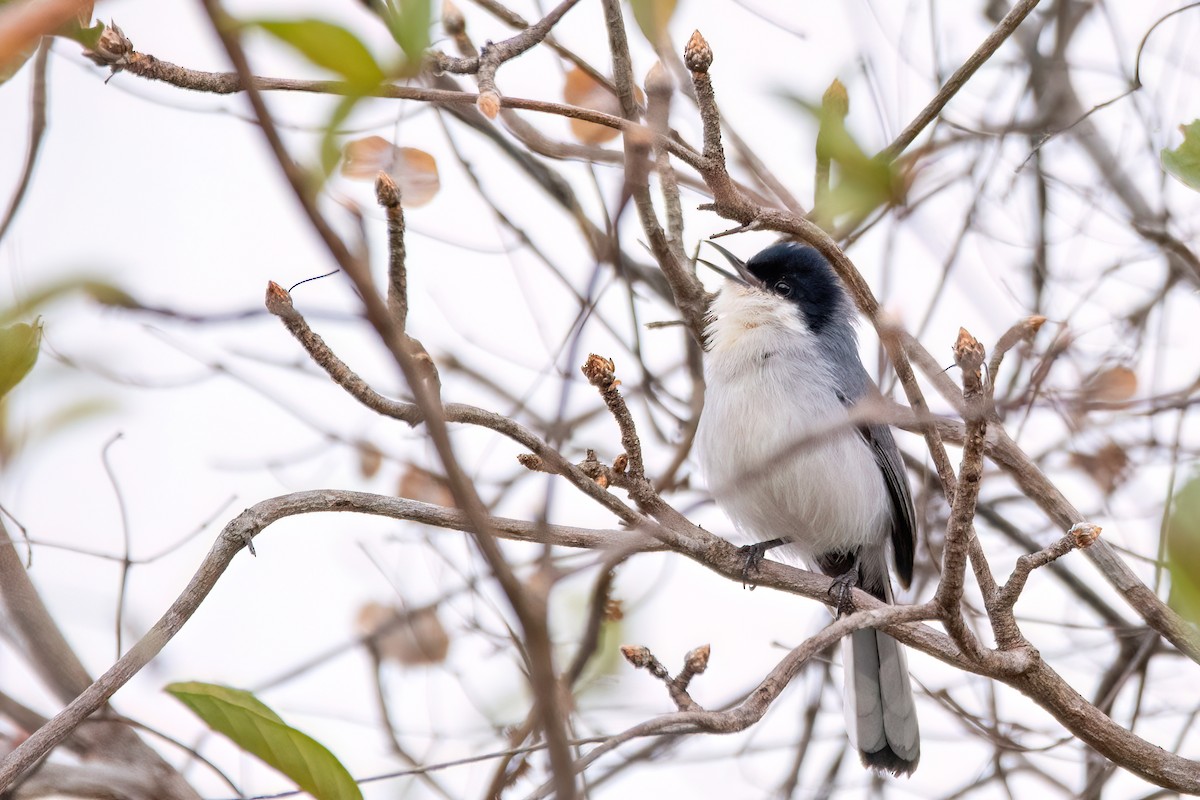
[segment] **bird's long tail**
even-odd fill
[[[894,775],[911,774],[917,766],[920,755],[919,728],[905,651],[895,639],[871,628],[855,632],[843,639],[843,661],[845,669],[845,710],[848,733],[865,766],[888,771]],[[860,562],[860,587],[890,603],[892,594],[886,566],[868,559]]]
[[[904,651],[895,639],[871,629],[854,632],[843,640],[843,659],[846,671],[845,710],[849,736],[865,765],[890,772],[894,775],[911,774],[916,767],[920,758],[919,730],[913,694]]]

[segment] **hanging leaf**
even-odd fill
[[[432,0],[388,0],[384,3],[385,11],[385,22],[394,40],[400,47],[405,57],[405,66],[402,72],[402,77],[411,77],[419,73],[422,60],[425,52],[430,46],[430,31],[433,21]]]
[[[436,664],[444,661],[449,649],[450,639],[438,616],[436,607],[428,607],[409,612],[393,607],[373,602],[369,602],[360,609],[357,619],[358,630],[364,636],[371,637],[370,645],[382,660],[408,665]]]
[[[677,0],[630,0],[634,18],[646,39],[655,47],[666,42],[668,25],[677,5]]]
[[[1137,393],[1138,383],[1136,372],[1125,366],[1113,366],[1092,374],[1085,382],[1081,390],[1082,399],[1086,402],[1117,403],[1131,399]]]
[[[453,495],[444,478],[415,465],[410,465],[401,476],[398,484],[396,493],[399,497],[447,507],[455,507]]]
[[[325,127],[320,146],[321,174],[322,182],[332,174],[342,156],[342,151],[339,145],[339,131],[352,112],[361,98],[357,96],[347,96],[340,99],[331,115],[330,119]]]
[[[104,26],[98,23],[94,28],[84,28],[91,23],[94,4],[93,0],[79,0],[61,3],[28,3],[20,4],[11,0],[0,0],[0,9],[10,8],[4,29],[0,31],[0,85],[10,79],[36,51],[41,37],[45,35],[65,36],[81,42],[86,47],[93,46],[87,40],[92,31],[98,37]]]
[[[367,479],[373,478],[379,471],[383,462],[383,453],[375,444],[364,439],[356,442],[355,444],[358,455],[360,476]]]
[[[620,117],[622,113],[619,99],[606,87],[580,68],[574,67],[567,74],[563,92],[564,101],[568,104]],[[573,136],[583,144],[598,145],[615,139],[621,132],[617,129],[580,119],[570,119],[569,124]],[[644,96],[635,86],[636,98],[640,104],[644,101]]]
[[[415,208],[427,204],[441,188],[436,160],[431,154],[415,148],[398,147],[382,137],[370,136],[347,143],[344,148],[341,171],[349,179],[374,181],[379,172],[386,172],[395,180],[400,189],[402,205],[407,208]]]
[[[1126,481],[1130,475],[1130,460],[1128,452],[1116,442],[1108,442],[1094,452],[1073,451],[1069,454],[1071,464],[1087,473],[1106,496],[1110,495]]]
[[[903,204],[911,178],[907,169],[899,162],[872,157],[860,146],[843,123],[850,103],[845,86],[834,80],[819,107],[799,97],[789,95],[785,98],[813,116],[818,121],[817,157],[826,160],[835,167],[833,187],[823,195],[811,214],[815,221],[828,231],[840,217],[862,219],[880,207]]]
[[[366,90],[375,87],[384,80],[385,74],[365,44],[346,28],[314,18],[295,20],[256,20],[247,24],[260,28],[298,51],[313,64],[337,74],[358,89]]]
[[[40,347],[43,325],[39,318],[33,324],[19,323],[0,329],[0,399],[12,389],[28,374],[36,362]]]
[[[1200,475],[1195,475],[1175,494],[1174,505],[1168,524],[1167,539],[1167,562],[1171,580],[1169,604],[1185,617],[1195,623],[1200,623]]]
[[[288,725],[272,710],[248,692],[223,686],[198,682],[171,683],[165,690],[186,705],[213,730],[229,738],[241,749],[254,755],[295,782],[299,788],[320,800],[362,800],[361,791],[348,771],[324,746]]]
[[[1165,171],[1192,189],[1200,191],[1200,120],[1196,120],[1185,126],[1179,126],[1184,137],[1183,142],[1175,149],[1163,149],[1160,153],[1160,161]]]

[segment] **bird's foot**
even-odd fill
[[[853,589],[857,586],[859,579],[858,566],[853,566],[848,570],[834,579],[827,593],[833,598],[836,611],[838,617],[854,612]]]
[[[767,551],[787,543],[787,539],[777,538],[740,547],[738,551],[744,560],[742,572],[743,587],[752,590],[756,587],[750,583],[751,575],[757,573]]]

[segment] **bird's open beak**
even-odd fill
[[[707,244],[720,252],[733,267],[736,272],[731,272],[706,260],[697,258],[698,262],[703,264],[729,280],[747,287],[759,287],[761,283],[747,268],[745,262],[723,247],[710,240],[705,240]]]

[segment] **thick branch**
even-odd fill
[[[983,346],[962,328],[954,350],[956,363],[963,373],[964,399],[972,412],[966,423],[966,437],[957,485],[946,530],[942,574],[936,595],[947,629],[957,644],[973,657],[982,661],[991,654],[982,648],[962,616],[962,602],[966,564],[974,537],[973,522],[982,475],[984,443],[987,425],[985,398],[981,383],[981,367],[984,357]],[[971,556],[982,560],[982,552]]]

